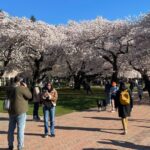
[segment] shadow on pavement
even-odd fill
[[[8,121],[10,119],[7,117],[0,117],[0,121]]]
[[[150,126],[139,126],[135,125],[138,127],[145,128],[150,128]]]
[[[86,131],[90,131],[94,132],[92,131],[101,132],[113,134],[121,134],[123,133],[119,133],[117,132],[123,129],[112,129],[98,128],[93,128],[79,127],[72,127],[68,126],[70,127],[64,126],[56,126],[56,129],[69,130],[81,130]]]
[[[8,150],[8,148],[0,148],[0,150]]]
[[[8,134],[8,132],[6,131],[0,131],[0,134]]]
[[[86,118],[94,119],[105,120],[120,120],[120,118],[115,118],[111,117],[113,118],[107,117],[83,117]]]
[[[0,117],[0,121],[9,121],[9,117]],[[34,122],[32,121],[37,122],[43,122],[43,120],[35,121],[32,119],[28,119],[25,121],[29,121]]]
[[[129,117],[129,121],[141,122],[146,123],[150,123],[150,120],[144,119],[130,119]]]
[[[35,133],[29,133],[25,132],[25,135],[34,136],[39,136],[43,137],[43,134]],[[8,132],[6,131],[0,131],[1,136],[3,134],[8,134]],[[14,134],[16,135],[18,133],[15,132]]]
[[[90,131],[97,131],[95,132],[102,130],[99,128],[93,128],[79,127],[73,127],[67,126],[69,127],[65,126],[56,126],[56,129],[71,130],[77,130]]]
[[[126,148],[140,150],[150,150],[150,146],[138,145],[130,142],[113,140],[105,139],[105,141],[98,141],[98,143],[103,144],[107,144],[108,146],[108,144],[116,146],[122,147],[122,149]]]
[[[114,149],[104,148],[84,148],[81,150],[116,150],[118,149]]]

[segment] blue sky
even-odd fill
[[[124,19],[128,16],[136,16],[140,14],[141,13],[146,13],[150,12],[150,0],[0,0],[0,9],[1,9],[9,13],[10,15],[15,16],[21,17],[26,16],[24,17],[30,18],[31,15],[33,15],[38,19],[36,20],[41,20],[51,24],[66,24],[69,20],[73,20],[78,21],[95,19],[97,16],[101,16],[110,20],[120,19]]]

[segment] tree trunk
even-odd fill
[[[114,58],[113,67],[113,72],[111,80],[111,82],[115,81],[113,82],[118,82],[118,67],[116,61],[117,63],[117,57]]]
[[[118,80],[118,76],[117,78],[118,74],[118,71],[114,71],[111,78],[111,82],[114,82],[112,81],[117,82]]]
[[[80,90],[81,86],[81,81],[79,76],[77,75],[75,75],[74,78],[74,89],[79,90]]]

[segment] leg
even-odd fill
[[[9,116],[9,123],[8,136],[8,144],[10,149],[13,149],[14,135],[14,131],[16,127],[16,116]]]
[[[36,102],[34,102],[33,115],[33,119],[36,119],[36,110],[35,112],[36,108]]]
[[[116,111],[115,110],[115,103],[114,99],[111,100],[112,104],[112,112]]]
[[[39,107],[39,102],[34,102],[34,108],[33,115],[33,119],[39,119],[38,111]]]
[[[106,105],[109,105],[110,103],[110,96],[109,92],[106,92]]]
[[[45,135],[48,135],[48,127],[49,115],[49,111],[47,107],[48,106],[44,106],[43,108],[44,120],[44,131]]]
[[[148,91],[147,89],[149,96],[149,102],[150,100],[150,88],[148,86]]]
[[[140,93],[139,96],[140,101],[142,101],[142,95]]]
[[[126,116],[125,120],[126,118],[126,130],[128,127],[128,118]]]
[[[127,118],[122,118],[122,122],[124,133],[125,134],[127,134],[127,122],[128,124],[127,120],[128,122]]]
[[[22,150],[24,146],[24,133],[26,121],[26,113],[24,113],[22,114],[17,116],[17,127],[18,131],[17,132],[18,146],[18,150]]]
[[[37,119],[40,120],[39,113],[38,114],[39,110],[39,102],[37,102],[37,107],[36,111],[37,109],[36,116],[37,114]]]
[[[50,110],[50,131],[51,135],[55,135],[55,107],[51,107]]]

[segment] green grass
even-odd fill
[[[80,91],[71,89],[69,88],[57,89],[59,96],[56,108],[56,115],[58,116],[70,113],[76,111],[80,111],[88,109],[94,107],[96,107],[96,100],[104,98],[104,92],[102,88],[98,87],[92,87],[93,95],[86,95],[84,90],[82,88]],[[33,104],[31,101],[29,104],[29,109],[28,114],[31,115],[32,115],[33,109]],[[2,100],[0,100],[0,112],[4,112],[2,108]],[[42,116],[43,115],[42,108],[41,106],[38,113]],[[5,95],[0,92],[0,98],[1,97],[2,97],[1,95]]]

